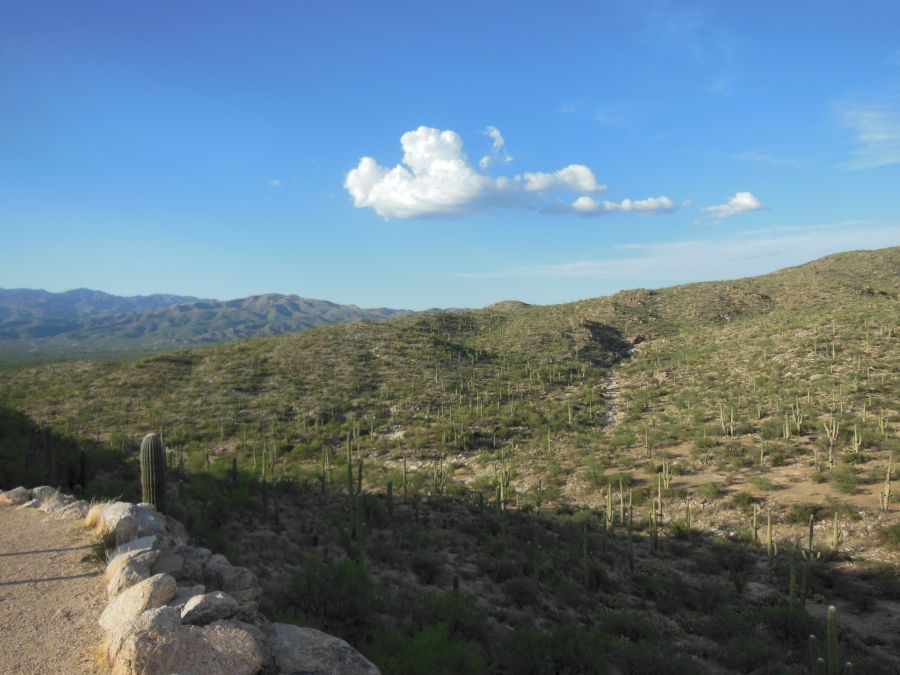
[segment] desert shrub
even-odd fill
[[[725,663],[738,672],[745,673],[782,673],[784,650],[772,644],[751,631],[749,632],[736,634],[728,640],[722,651],[722,658]]]
[[[712,501],[721,498],[724,492],[717,483],[712,482],[700,486],[697,491],[700,496],[707,500]]]
[[[511,579],[504,583],[503,588],[509,598],[520,608],[537,604],[540,600],[540,589],[537,583],[533,579],[523,576],[519,576]]]
[[[367,651],[370,658],[378,665],[382,672],[400,675],[455,675],[459,673],[471,673],[475,675],[486,672],[486,666],[479,649],[466,641],[452,639],[446,624],[437,624],[422,628],[411,639],[395,630],[382,631],[376,634],[371,646]]]
[[[758,613],[758,620],[770,630],[772,634],[786,644],[796,645],[804,644],[810,634],[822,635],[822,623],[810,616],[805,611],[784,606],[772,606],[762,608]]]
[[[895,550],[900,549],[900,522],[887,526],[880,531],[885,540],[885,544],[889,547]]]
[[[514,631],[509,635],[501,648],[494,672],[513,673],[527,675],[555,675],[561,673],[595,673],[599,675],[609,672],[610,668],[607,656],[608,651],[605,641],[587,630],[580,628],[566,628],[551,633],[535,629],[522,629]]]
[[[837,490],[845,494],[856,494],[858,491],[858,479],[854,471],[848,467],[841,467],[830,470],[829,474],[829,478]]]
[[[814,520],[820,520],[827,516],[827,509],[825,506],[813,503],[797,503],[791,505],[788,510],[786,516],[787,523],[796,524],[803,524],[808,523],[810,515],[814,516]]]
[[[744,511],[750,511],[755,501],[752,494],[748,492],[743,491],[737,493],[732,496],[732,502],[734,506]]]
[[[422,552],[414,555],[410,563],[411,569],[423,584],[430,585],[436,582],[442,570],[442,566],[440,558],[435,554],[427,552]]]
[[[768,478],[763,476],[752,476],[749,482],[759,489],[767,491],[770,491],[774,489],[774,485],[772,481]]]
[[[422,602],[422,608],[427,622],[433,624],[442,624],[446,626],[449,634],[452,638],[462,638],[474,640],[483,636],[487,626],[486,618],[476,606],[474,598],[468,594],[459,592],[438,593],[427,596]]]
[[[301,568],[291,577],[288,600],[297,613],[319,628],[346,633],[364,620],[374,608],[374,594],[372,582],[363,566],[349,558],[330,563],[324,563],[317,558],[309,557]]]

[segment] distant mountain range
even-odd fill
[[[28,289],[0,289],[0,362],[125,353],[138,353],[222,342],[260,335],[275,335],[303,330],[317,326],[358,321],[377,321],[411,312],[385,308],[366,309],[290,295],[268,294],[227,301],[209,300],[186,296],[162,295],[122,297],[87,289],[80,289],[59,293]]]

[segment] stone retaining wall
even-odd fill
[[[255,575],[246,568],[232,565],[226,558],[205,548],[191,546],[183,524],[169,516],[158,513],[152,505],[123,502],[93,505],[64,494],[51,487],[43,486],[29,490],[23,487],[0,493],[0,503],[41,510],[57,518],[80,520],[115,535],[115,549],[110,553],[106,570],[108,603],[99,620],[108,661],[115,675],[162,675],[175,672],[185,675],[265,675],[300,673],[346,675],[378,675],[378,669],[344,641],[311,628],[270,622],[257,610],[262,590]]]

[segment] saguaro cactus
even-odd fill
[[[157,433],[149,433],[142,440],[140,452],[140,461],[142,496],[142,502],[153,504],[160,513],[165,510],[165,493],[166,459],[162,438]]]

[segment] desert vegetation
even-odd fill
[[[896,672],[900,630],[896,477],[900,427],[898,306],[900,248],[838,255],[764,277],[648,290],[547,307],[505,303],[474,311],[433,312],[167,353],[139,360],[56,363],[0,372],[0,485],[57,483],[96,497],[140,497],[138,445],[145,432],[158,431],[165,443],[167,511],[186,521],[193,535],[255,571],[268,589],[267,615],[325,629],[346,638],[389,673],[726,672],[811,672],[822,657],[822,672]]]

